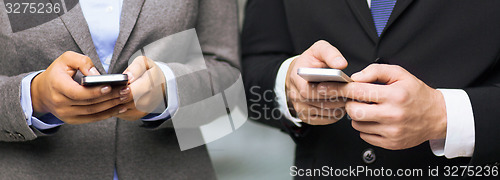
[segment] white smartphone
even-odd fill
[[[128,82],[128,76],[125,74],[108,74],[104,75],[86,76],[85,76],[82,78],[81,85],[86,86],[106,85],[117,86],[123,86],[127,84]]]
[[[353,82],[353,80],[343,72],[341,70],[328,68],[299,68],[297,72],[297,74],[309,82],[323,82],[327,81],[340,82]]]

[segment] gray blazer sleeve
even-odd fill
[[[20,97],[21,93],[20,89],[22,79],[30,73],[25,73],[19,75],[10,77],[6,76],[0,76],[0,99],[1,97],[0,106],[0,141],[4,141],[11,142],[33,140],[38,136],[35,133],[27,124],[26,118],[22,109],[20,102]]]
[[[236,1],[232,0],[201,0],[199,6],[199,11],[197,23],[195,27],[206,63],[207,69],[199,71],[199,67],[193,67],[189,65],[178,63],[169,63],[168,65],[172,70],[176,76],[177,88],[179,103],[179,107],[185,106],[202,100],[210,97],[226,89],[234,83],[238,78],[240,74],[240,67],[238,34],[237,11]],[[167,121],[155,129],[167,127],[171,127],[171,123]],[[181,76],[177,76],[178,74],[182,74]]]

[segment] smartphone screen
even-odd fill
[[[86,86],[109,85],[114,86],[120,86],[127,85],[128,81],[128,76],[125,74],[105,74],[105,75],[85,76],[82,78],[81,85]]]

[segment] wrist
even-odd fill
[[[288,93],[290,88],[291,82],[291,77],[294,70],[294,65],[295,67],[296,59],[299,57],[297,56],[298,57],[294,58],[288,67],[287,74],[286,72],[285,85],[285,92],[288,98]]]
[[[435,129],[434,130],[434,135],[429,139],[444,139],[446,138],[447,126],[447,118],[446,105],[444,97],[442,93],[438,90],[434,89],[435,95],[434,100],[435,98],[434,105],[435,103],[436,116],[434,125]]]
[[[39,99],[40,95],[39,94],[40,92],[38,86],[39,88],[39,79],[41,78],[42,74],[40,74],[33,79],[31,83],[31,91],[30,89],[32,105],[33,110],[33,114],[44,114],[49,112],[47,111],[46,111],[43,105],[43,102]]]

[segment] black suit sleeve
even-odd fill
[[[277,73],[282,62],[295,55],[288,28],[283,1],[281,0],[249,0],[246,7],[245,18],[242,35],[242,61],[244,84],[245,86],[250,118],[274,126],[280,126],[280,122],[275,120],[284,119],[276,107],[274,89]]]
[[[500,161],[500,109],[499,111],[500,103],[500,63],[498,59],[496,64],[486,73],[479,79],[484,79],[486,80],[477,84],[481,85],[465,89],[470,99],[472,105],[475,124],[475,147],[471,162],[472,165],[481,165],[494,163]]]

